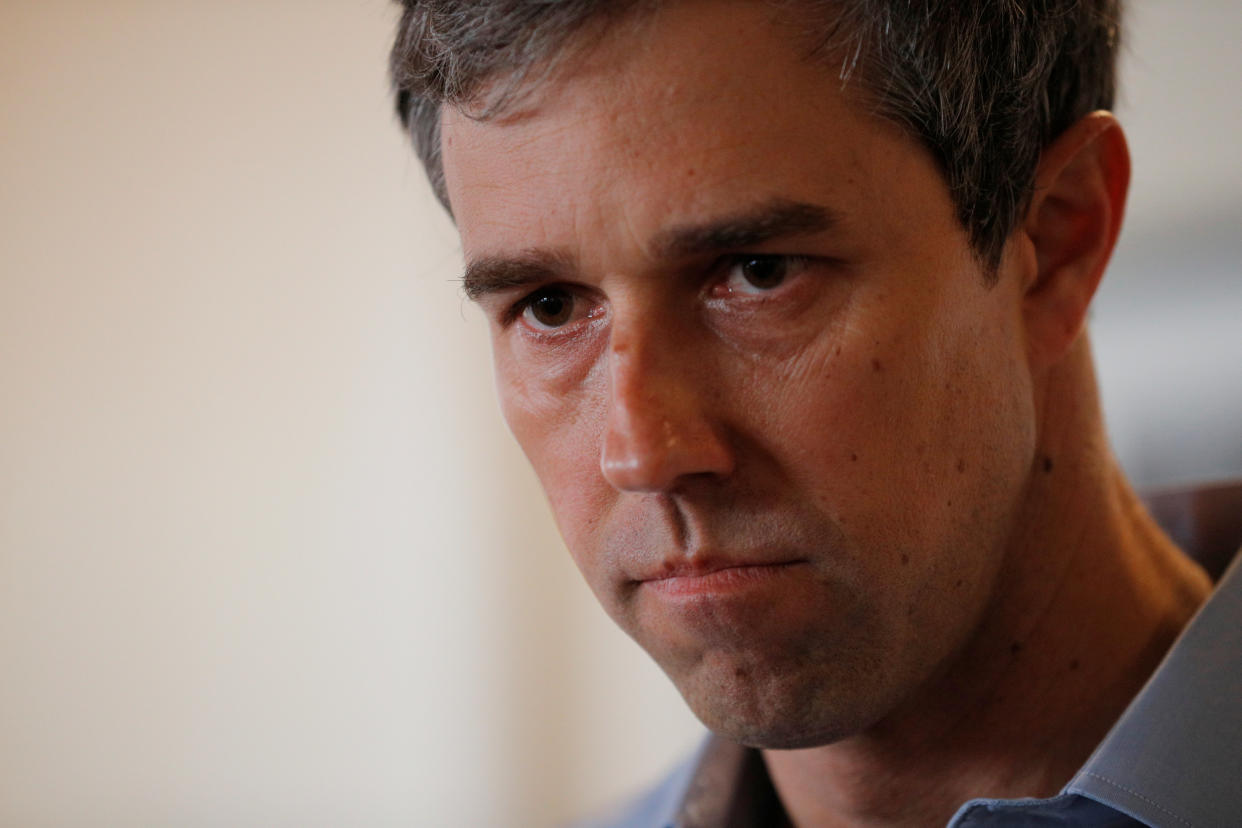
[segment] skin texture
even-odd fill
[[[1120,225],[1129,164],[1120,130],[1107,114],[1084,119],[1047,156],[1029,221],[1012,239],[994,285],[976,261],[934,161],[911,138],[870,114],[821,67],[799,60],[786,31],[757,3],[687,2],[669,7],[574,56],[506,117],[478,122],[450,108],[441,126],[447,187],[468,264],[467,286],[490,318],[497,380],[504,416],[542,481],[568,548],[605,610],[653,656],[711,730],[764,749],[774,782],[796,825],[930,824],[970,796],[1047,794],[1063,783],[1122,708],[1207,588],[1147,520],[1112,463],[1102,434],[1082,321]]]

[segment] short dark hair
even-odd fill
[[[843,82],[855,76],[875,113],[899,125],[928,149],[939,164],[962,223],[979,258],[994,272],[1009,236],[1026,214],[1039,158],[1045,146],[1085,114],[1114,105],[1121,0],[765,0],[786,12],[807,35],[810,55],[839,63]],[[390,62],[398,115],[410,134],[439,200],[448,207],[440,158],[439,120],[442,106],[471,104],[486,84],[505,79],[520,81],[535,67],[553,60],[588,23],[607,22],[660,4],[660,0],[406,0]],[[475,115],[487,117],[498,109],[491,105]]]

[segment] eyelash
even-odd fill
[[[720,257],[708,270],[713,275],[709,283],[714,286],[720,284],[734,268],[740,265],[758,260],[783,260],[792,271],[796,272],[813,263],[814,257],[794,254],[732,254]],[[516,322],[539,297],[545,291],[560,289],[580,301],[582,293],[570,284],[554,282],[542,285],[528,292],[505,309],[500,319],[502,326],[507,327]]]
[[[519,319],[541,294],[552,289],[560,289],[576,298],[579,296],[570,285],[559,283],[550,283],[539,287],[527,293],[515,302],[506,308],[501,318],[502,325],[507,327]]]
[[[714,269],[719,274],[713,282],[713,286],[722,285],[731,275],[735,268],[749,264],[758,262],[782,264],[789,276],[796,276],[815,261],[812,257],[794,254],[742,254],[726,256],[719,260]],[[773,292],[781,286],[777,285],[767,292]],[[781,284],[785,283],[786,276],[782,276]]]

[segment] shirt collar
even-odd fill
[[[1242,756],[1242,555],[1237,555],[1211,598],[1188,624],[1155,673],[1065,791],[1087,796],[1153,826],[1232,825],[1242,813],[1242,786],[1238,782],[1238,764]]]
[[[788,824],[759,751],[741,746],[718,737],[710,737],[704,747],[676,814],[670,823],[676,828],[740,828],[760,825],[773,828]]]

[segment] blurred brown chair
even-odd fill
[[[1154,518],[1178,545],[1204,567],[1214,581],[1218,580],[1225,569],[1242,546],[1242,481],[1232,481],[1191,488],[1162,490],[1149,493],[1143,498]]]

